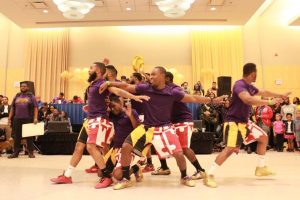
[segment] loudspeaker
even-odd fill
[[[213,152],[214,138],[214,133],[210,132],[193,132],[191,139],[191,142],[190,147],[194,152],[196,154],[210,154]]]
[[[228,76],[222,76],[218,77],[218,87],[217,96],[226,95],[230,96],[231,94],[231,80],[232,78]]]
[[[20,87],[22,83],[27,83],[29,88],[29,92],[30,92],[34,95],[35,95],[34,82],[30,81],[24,81],[20,82]]]

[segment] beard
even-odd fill
[[[130,80],[129,84],[135,85],[135,81],[134,80]]]
[[[96,79],[97,78],[97,74],[98,73],[94,72],[91,74],[90,75],[88,79],[89,84],[90,83]]]

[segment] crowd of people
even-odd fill
[[[265,154],[271,133],[271,125],[273,124],[276,141],[276,149],[282,150],[280,137],[276,136],[282,134],[288,141],[288,151],[294,151],[293,142],[299,128],[299,122],[297,121],[300,116],[296,105],[290,103],[288,97],[289,93],[279,94],[258,89],[251,84],[256,81],[256,65],[251,63],[246,64],[243,69],[243,78],[237,81],[233,87],[232,97],[224,96],[217,97],[217,87],[215,81],[204,95],[204,89],[199,80],[195,85],[193,93],[189,88],[187,81],[180,86],[173,83],[173,74],[162,67],[155,67],[150,74],[134,72],[128,79],[122,75],[121,80],[117,80],[117,69],[112,65],[106,65],[100,62],[94,62],[90,68],[88,81],[90,84],[85,93],[87,105],[83,107],[89,118],[84,122],[78,138],[74,152],[67,168],[61,176],[51,179],[51,182],[60,184],[72,182],[71,174],[80,161],[85,147],[96,163],[87,172],[97,172],[101,179],[95,188],[105,188],[113,184],[115,179],[114,189],[119,190],[132,186],[131,173],[135,176],[137,182],[143,181],[143,172],[150,172],[154,175],[170,175],[170,170],[165,159],[171,156],[175,158],[181,175],[180,183],[193,188],[197,179],[203,179],[206,186],[211,187],[217,187],[214,177],[215,172],[233,152],[238,152],[243,144],[248,145],[257,140],[258,165],[255,171],[255,176],[267,176],[275,174],[265,166]],[[43,103],[30,92],[27,83],[23,82],[20,87],[21,92],[14,97],[9,110],[7,96],[1,99],[1,106],[6,114],[1,118],[6,118],[6,127],[12,127],[12,134],[14,141],[13,153],[7,158],[18,158],[22,136],[21,126],[26,123],[38,123],[38,121],[59,121],[68,120],[67,114],[56,109],[53,105],[67,103],[63,93],[53,99],[52,104]],[[198,114],[208,131],[215,132],[220,131],[224,136],[224,148],[210,168],[206,172],[202,167],[195,154],[189,147],[191,134],[193,130],[193,120],[191,112],[185,103],[193,103],[200,104]],[[152,162],[150,146],[154,147],[162,165],[155,170]],[[146,158],[146,167],[141,167],[142,161],[131,166],[133,154]],[[33,148],[33,137],[26,138],[29,157],[34,159]],[[195,168],[195,174],[187,175],[185,156]],[[80,103],[84,102],[75,95],[71,103]],[[255,123],[250,121],[250,113],[255,116]],[[274,123],[272,123],[273,109],[275,114]],[[262,96],[261,99],[253,97],[256,95]],[[252,106],[257,106],[254,111]],[[10,139],[9,134],[5,139]]]

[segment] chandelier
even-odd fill
[[[163,12],[166,17],[175,18],[179,17],[184,16],[187,10],[190,9],[191,5],[193,4],[195,0],[155,0],[155,4],[158,6],[159,10]]]
[[[94,0],[53,0],[53,1],[57,6],[59,10],[63,13],[63,16],[69,19],[74,19],[78,20],[84,18],[84,15],[88,13],[95,5],[95,4]]]

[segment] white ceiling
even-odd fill
[[[215,0],[196,0],[191,9],[187,12],[185,16],[180,18],[174,19],[166,18],[163,14],[151,0],[96,0],[97,6],[92,9],[82,20],[69,20],[63,17],[62,14],[51,0],[0,0],[0,12],[5,15],[17,24],[23,28],[54,27],[63,27],[88,26],[123,25],[241,25],[245,24],[263,3],[266,0],[224,0],[223,4],[219,6],[214,6],[218,9],[211,11],[211,1],[217,1]],[[44,2],[49,13],[43,13],[44,8],[33,8],[33,2]],[[127,11],[125,7],[130,7],[132,11]]]

